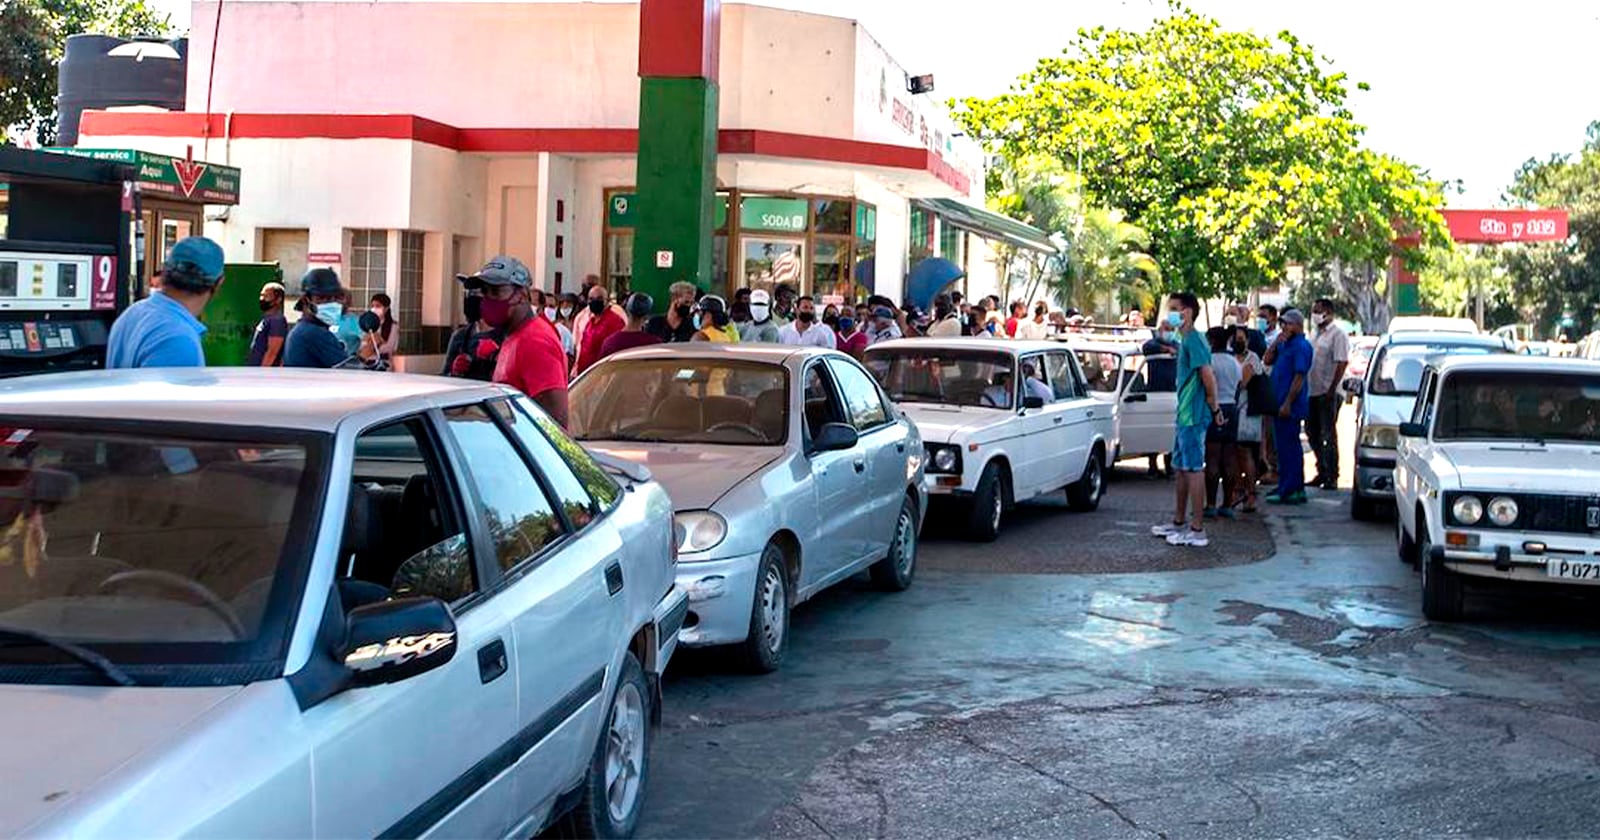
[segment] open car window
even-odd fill
[[[788,423],[788,372],[782,365],[727,359],[652,359],[614,360],[589,372],[572,388],[570,429],[575,440],[590,440],[772,446],[786,443]]]
[[[1013,357],[1005,353],[982,351],[904,348],[892,350],[868,350],[865,365],[893,401],[900,402],[919,402],[1004,409],[1014,408],[1016,387]]]

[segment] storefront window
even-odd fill
[[[713,246],[711,256],[712,276],[711,280],[713,292],[727,296],[731,296],[731,289],[729,285],[728,256],[729,237],[725,234],[718,234],[713,237]]]
[[[772,293],[780,282],[799,289],[804,263],[803,242],[799,240],[775,239],[747,236],[743,238],[744,285],[752,289],[764,289]]]
[[[611,292],[618,297],[624,296],[630,292],[633,266],[633,249],[634,235],[632,231],[621,231],[605,234],[605,244],[606,282]]]
[[[939,256],[950,261],[958,266],[965,267],[965,255],[966,235],[964,231],[941,220],[939,240]]]
[[[851,233],[853,203],[847,200],[821,199],[812,202],[814,214],[814,229],[817,234],[847,234]]]
[[[914,264],[923,259],[934,256],[934,226],[935,218],[932,214],[921,208],[913,207],[910,212],[909,220],[908,253],[909,259],[908,264]]]
[[[352,306],[364,309],[373,294],[387,292],[387,231],[375,229],[359,229],[351,231],[351,261],[346,283],[350,291]]]
[[[397,353],[404,354],[421,352],[423,266],[425,237],[422,232],[405,231],[400,234],[400,265],[398,295],[393,302],[395,309],[394,316],[400,324],[401,332]],[[352,301],[355,306],[362,306],[364,301]]]
[[[852,285],[850,281],[849,240],[819,239],[815,241],[813,252],[811,293],[820,301],[841,303],[854,297]]]

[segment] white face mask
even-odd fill
[[[561,318],[569,318],[572,314],[572,308],[568,306],[561,306],[558,311]]]
[[[770,306],[766,304],[751,304],[750,309],[752,318],[758,322],[764,321],[768,319],[770,315]]]
[[[554,321],[557,319],[557,309],[554,307],[544,307],[544,314],[547,319]]]

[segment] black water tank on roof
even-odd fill
[[[58,146],[76,146],[82,111],[120,106],[145,105],[181,112],[185,107],[187,54],[187,37],[164,43],[178,53],[179,59],[147,57],[142,60],[107,54],[130,41],[98,34],[80,34],[68,37],[58,75]]]

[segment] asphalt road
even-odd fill
[[[1592,837],[1600,820],[1600,614],[1594,601],[1552,597],[1544,590],[1475,597],[1469,624],[1434,625],[1421,618],[1418,577],[1394,557],[1392,526],[1351,522],[1343,493],[1316,492],[1310,505],[1223,527],[1207,551],[1169,549],[1139,532],[1166,513],[1171,485],[1123,471],[1099,513],[1084,516],[1046,507],[1019,510],[999,542],[981,547],[929,529],[913,589],[889,596],[852,581],[796,610],[789,657],[779,674],[740,676],[709,655],[680,655],[669,675],[642,837],[722,837],[1431,836]]]

